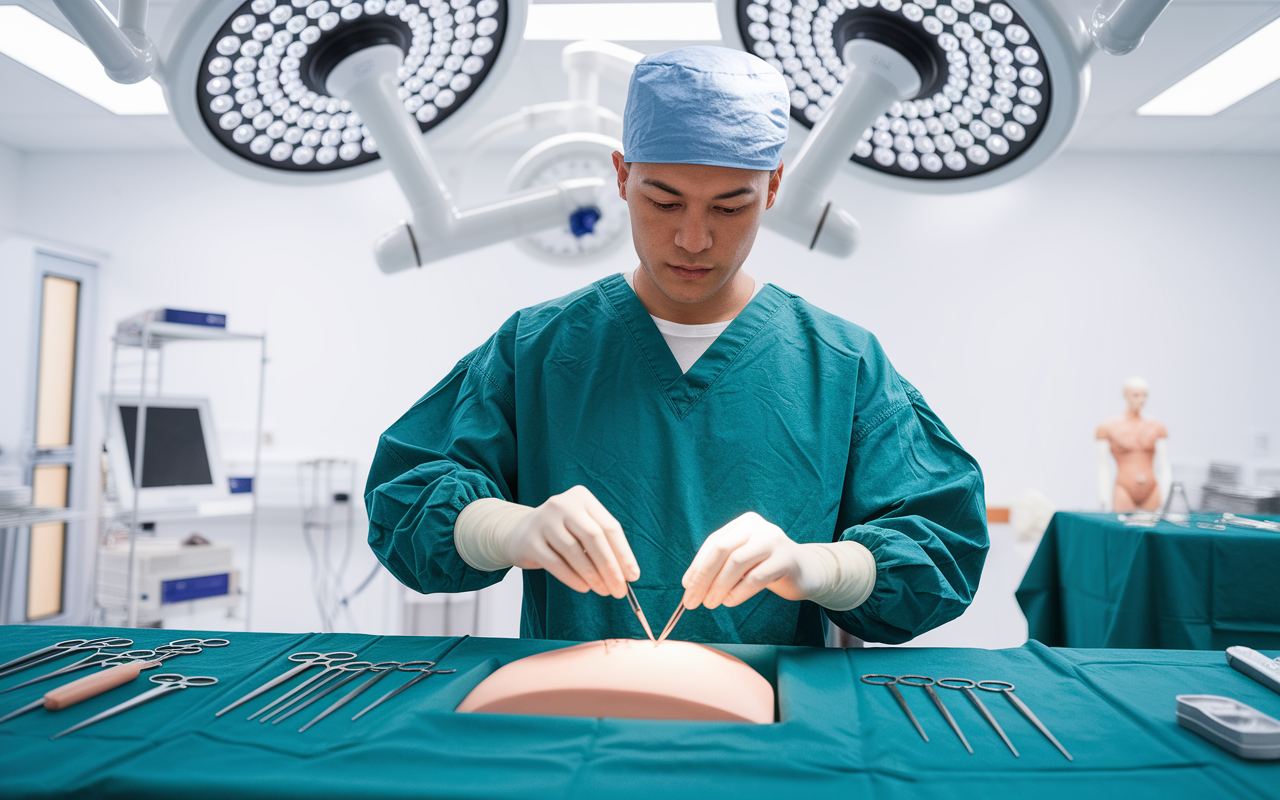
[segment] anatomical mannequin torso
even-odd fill
[[[1139,378],[1132,378],[1125,383],[1123,393],[1128,407],[1124,413],[1103,422],[1097,429],[1099,464],[1099,499],[1103,507],[1119,512],[1142,510],[1154,511],[1160,508],[1163,494],[1168,490],[1171,474],[1165,449],[1168,434],[1163,423],[1140,416],[1148,394],[1146,382]],[[1113,485],[1109,481],[1108,452],[1116,463],[1116,477]]]

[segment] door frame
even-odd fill
[[[29,486],[34,467],[43,464],[70,464],[67,507],[80,513],[79,518],[66,523],[61,613],[31,621],[26,620],[30,527],[19,529],[9,551],[13,557],[13,584],[4,588],[8,595],[9,618],[0,622],[43,625],[89,624],[91,618],[93,578],[90,574],[97,537],[100,476],[101,425],[94,415],[95,367],[98,356],[97,291],[101,255],[73,248],[31,240],[23,250],[28,257],[27,273],[30,277],[29,316],[22,452],[20,456]],[[71,429],[72,446],[45,453],[38,452],[35,443],[41,319],[43,304],[43,280],[46,274],[79,282]]]

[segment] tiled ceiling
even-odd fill
[[[1212,118],[1161,118],[1136,116],[1134,109],[1232,44],[1280,15],[1280,0],[1174,0],[1136,52],[1121,58],[1098,53],[1092,61],[1092,92],[1082,120],[1068,147],[1078,151],[1280,152],[1280,83],[1273,84]],[[127,117],[114,115],[6,57],[0,55],[0,143],[27,152],[159,151],[188,148],[184,136],[170,117]],[[465,127],[433,143],[443,149],[457,148],[468,132],[528,104],[565,99],[568,85],[558,62],[563,42],[521,41],[518,62]],[[193,0],[152,0],[147,28],[157,40],[176,5]],[[0,1],[21,5],[70,31],[49,0]],[[620,111],[626,86],[607,79],[602,84],[602,103]],[[640,51],[657,52],[683,42],[625,43]],[[1053,0],[1085,8],[1093,0]]]

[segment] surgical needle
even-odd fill
[[[651,641],[655,640],[651,628],[630,584],[626,583],[627,598],[632,610],[638,618],[646,634]]]

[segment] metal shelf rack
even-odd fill
[[[112,409],[115,401],[119,354],[122,348],[139,348],[141,352],[141,374],[139,382],[135,453],[132,481],[135,487],[141,486],[145,448],[148,367],[152,350],[156,352],[156,398],[160,397],[165,345],[177,342],[204,341],[258,341],[260,345],[259,379],[251,495],[253,499],[249,523],[249,538],[248,573],[243,583],[242,593],[246,600],[245,617],[246,630],[251,629],[254,569],[258,518],[259,477],[261,458],[265,372],[267,362],[265,334],[239,333],[216,327],[144,320],[139,327],[134,319],[120,323],[114,335],[106,409]],[[132,509],[127,514],[129,529],[129,561],[127,580],[129,595],[126,616],[127,626],[133,627],[137,625],[138,579],[136,543],[140,528],[139,515],[139,491],[133,491]],[[102,543],[101,532],[95,552],[94,582],[98,580],[97,559]],[[103,530],[108,527],[104,518]]]

